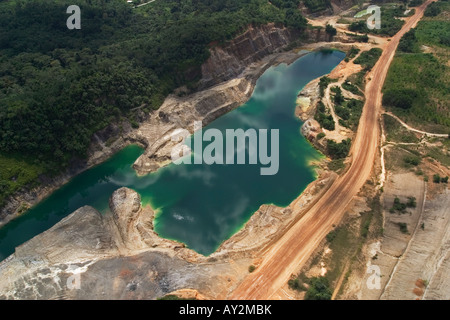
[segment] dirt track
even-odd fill
[[[270,299],[307,260],[319,243],[332,228],[333,224],[338,224],[345,212],[346,207],[364,184],[370,175],[377,151],[379,135],[379,127],[378,123],[381,106],[381,89],[386,77],[387,72],[396,50],[399,41],[403,34],[415,26],[422,16],[425,9],[433,0],[429,0],[416,9],[416,13],[408,19],[402,29],[389,42],[379,60],[370,73],[368,77],[372,79],[366,86],[366,100],[355,140],[353,142],[351,152],[352,162],[350,168],[342,177],[338,178],[328,191],[324,195],[312,208],[280,238],[264,252],[262,262],[255,271],[247,276],[243,281],[230,295],[229,299]],[[301,214],[300,209],[295,208],[297,214]]]

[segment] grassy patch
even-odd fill
[[[414,126],[430,132],[445,133],[450,133],[450,111],[448,101],[450,101],[450,68],[448,64],[450,57],[450,22],[448,18],[449,3],[440,1],[435,4],[441,8],[442,12],[432,17],[424,17],[418,24],[413,33],[404,36],[402,40],[404,49],[407,53],[397,52],[389,70],[383,89],[383,105],[405,121]]]
[[[400,124],[397,120],[392,117],[388,115],[383,115],[384,126],[387,140],[392,142],[413,143],[418,143],[419,139],[413,133],[409,131]]]
[[[348,19],[344,18],[343,19],[342,17],[338,19],[337,22],[339,24],[348,24],[352,23],[352,21]]]
[[[443,148],[433,147],[429,149],[428,150],[427,156],[432,158],[438,161],[442,164],[448,167],[450,166],[450,153],[446,150],[441,149]]]
[[[38,176],[43,173],[44,169],[39,164],[35,164],[32,160],[19,155],[13,156],[0,155],[0,208],[3,204],[7,197],[26,186],[31,187],[38,185]]]
[[[362,70],[348,77],[348,79],[353,85],[357,86],[360,90],[364,91],[365,87],[365,79],[366,71]]]
[[[335,159],[337,160],[333,160],[328,163],[328,167],[329,169],[338,173],[344,168],[345,168],[344,159]]]

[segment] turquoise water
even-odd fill
[[[144,177],[137,177],[131,166],[143,151],[139,146],[128,146],[105,162],[79,175],[29,211],[0,229],[0,261],[14,252],[14,248],[49,228],[69,214],[84,205],[91,205],[103,213],[108,210],[108,200],[113,191],[123,186],[131,188],[140,193],[143,204],[150,204],[156,211],[155,230],[163,237],[180,241],[201,254],[208,255],[215,251],[220,244],[238,231],[262,204],[274,204],[285,207],[302,192],[315,178],[315,172],[309,161],[320,159],[321,155],[312,147],[300,133],[301,122],[294,115],[296,95],[311,80],[330,72],[345,56],[343,52],[333,51],[329,53],[316,52],[305,55],[289,66],[284,64],[268,69],[259,79],[252,96],[247,103],[216,120],[203,129],[215,128],[223,132],[227,129],[279,129],[279,169],[276,175],[260,175],[260,168],[266,166],[259,164],[212,165],[200,164],[170,165]],[[203,148],[209,144],[204,141]]]

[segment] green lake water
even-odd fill
[[[155,229],[162,237],[180,241],[201,254],[208,255],[215,251],[221,243],[239,230],[262,204],[274,204],[285,207],[300,194],[316,177],[310,162],[321,158],[321,154],[316,151],[300,133],[301,121],[294,116],[296,95],[309,81],[330,72],[345,56],[343,52],[333,51],[328,53],[318,52],[309,53],[289,65],[283,64],[269,69],[259,78],[252,96],[247,103],[212,122],[203,129],[216,128],[223,132],[227,129],[279,129],[279,172],[274,175],[260,175],[261,164],[222,165],[190,164],[178,165],[172,164],[153,173],[142,177],[137,176],[131,166],[143,152],[140,147],[133,145],[127,147],[103,163],[80,174],[40,203],[0,229],[0,261],[14,252],[14,248],[49,228],[69,214],[84,205],[90,205],[103,213],[108,210],[108,199],[114,191],[123,186],[136,190],[141,196],[143,205],[149,204],[156,210]],[[203,149],[209,144],[204,141]]]

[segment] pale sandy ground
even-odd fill
[[[385,186],[384,209],[385,220],[384,227],[384,235],[381,241],[373,243],[366,248],[368,257],[367,266],[373,265],[380,268],[380,288],[369,289],[367,282],[371,274],[367,273],[361,279],[357,274],[350,276],[347,295],[353,291],[358,299],[384,299],[391,300],[404,299],[408,300],[419,299],[450,299],[450,281],[448,275],[450,271],[449,257],[450,239],[449,216],[450,200],[448,188],[432,199],[425,199],[426,188],[423,180],[412,173],[399,173],[389,177]],[[408,210],[411,214],[393,214],[388,211],[392,204],[393,198],[398,195],[403,203],[406,197],[412,195],[417,197],[417,208]],[[400,232],[397,222],[407,222],[409,234],[404,234]],[[420,280],[428,281],[428,287],[424,288],[419,285]],[[370,259],[376,255],[377,259]],[[424,229],[420,228],[423,222]]]

